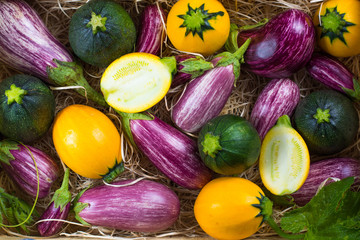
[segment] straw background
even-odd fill
[[[199,191],[191,191],[177,186],[165,177],[140,153],[135,151],[124,139],[125,156],[125,172],[118,177],[118,179],[137,179],[143,177],[163,183],[173,189],[181,200],[181,214],[177,222],[170,228],[164,231],[153,234],[138,233],[115,230],[97,227],[89,227],[81,226],[74,218],[72,214],[67,218],[69,222],[64,224],[64,230],[57,235],[62,238],[67,236],[76,237],[120,238],[155,237],[168,237],[173,236],[181,238],[190,237],[199,238],[208,236],[199,228],[193,214],[193,205]],[[311,2],[307,0],[221,0],[223,4],[228,11],[232,22],[240,26],[257,23],[265,18],[269,18],[289,8],[295,8],[300,9],[312,16],[315,11],[319,6],[321,2]],[[30,5],[34,7],[55,37],[57,38],[71,51],[68,39],[68,29],[70,18],[75,11],[87,1],[81,0],[26,0]],[[221,114],[229,113],[236,114],[248,119],[258,95],[269,80],[242,70],[240,78],[231,96]],[[112,110],[100,107],[82,97],[72,90],[54,90],[57,105],[56,112],[73,103],[84,104],[95,107],[109,116],[117,127],[121,130],[121,123]],[[167,12],[176,1],[158,0],[117,0],[131,15],[136,25],[138,25],[140,14],[146,5],[157,2]],[[158,117],[171,124],[170,115],[170,108],[184,88],[180,87],[169,92],[165,99],[151,109]],[[302,97],[317,89],[325,87],[311,78],[303,69],[291,77],[300,87]],[[70,181],[70,189],[74,197],[83,189],[90,185],[102,184],[102,180],[90,180],[71,172]],[[32,145],[42,150],[51,156],[61,166],[60,160],[53,146],[50,129],[46,136]],[[33,199],[23,194],[11,181],[4,172],[0,169],[0,186],[11,192],[32,204]],[[85,77],[93,87],[99,90],[99,80],[104,70],[82,63],[85,70]],[[360,158],[359,151],[359,136],[354,144],[335,156],[351,157]],[[341,59],[358,78],[360,73],[359,56]],[[277,236],[265,223],[261,228],[251,239],[270,239]],[[256,183],[262,184],[256,165],[239,176],[247,178]],[[55,190],[60,186],[62,178],[61,174],[49,197],[38,201],[37,210],[41,213],[45,209]],[[169,40],[165,38],[161,56],[167,56],[181,54],[172,47]],[[0,81],[18,72],[0,62]],[[1,228],[0,235],[21,236],[15,229],[7,228]],[[283,212],[289,210],[276,207],[274,216],[279,217]],[[35,224],[30,236],[38,236]],[[325,157],[313,155],[312,158],[317,160]],[[360,109],[358,103],[355,108]]]

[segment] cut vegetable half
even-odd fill
[[[165,58],[161,59],[153,54],[136,52],[127,54],[116,60],[108,66],[103,75],[101,81],[101,90],[108,104],[112,107],[119,111],[130,113],[142,112],[150,108],[160,101],[166,94],[170,87],[172,79],[172,73],[176,66],[176,62],[175,58]]]
[[[272,193],[276,195],[280,195],[291,194],[300,188],[305,181],[308,175],[310,164],[310,158],[308,149],[306,143],[297,131],[291,127],[290,119],[287,115],[283,115],[278,120],[275,126],[266,134],[262,144],[260,155],[259,164],[260,176],[266,188]]]

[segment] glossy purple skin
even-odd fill
[[[309,202],[318,190],[320,185],[327,179],[331,177],[334,178],[343,179],[347,177],[357,176],[359,178],[360,176],[360,161],[356,159],[348,158],[334,158],[330,159],[327,159],[311,163],[309,173],[307,178],[305,182],[299,190],[291,195],[293,196],[294,202],[300,206],[302,206]],[[360,182],[358,178],[353,184],[360,185]],[[328,184],[334,181],[329,179],[326,183]]]
[[[166,21],[166,17],[164,11],[161,7],[155,4],[153,5],[148,5],[144,10],[142,14],[142,18],[137,42],[136,51],[139,52],[152,53],[150,54],[159,55],[162,43],[164,31],[164,24]]]
[[[285,78],[290,76],[305,66],[310,59],[315,47],[316,38],[315,35],[315,29],[313,25],[311,17],[305,13],[299,10],[291,9],[277,15],[261,28],[254,30],[243,31],[238,34],[238,44],[241,45],[247,38],[251,37],[251,43],[244,56],[245,60],[244,68],[260,76],[272,78]]]
[[[54,202],[52,202],[40,217],[40,220],[47,219],[66,220],[70,209],[71,203],[69,203],[65,206],[63,210],[61,211],[60,207],[56,208],[54,204]],[[40,222],[37,226],[37,228],[41,236],[46,237],[51,236],[56,234],[61,230],[63,223],[62,221],[52,221],[48,221]]]
[[[86,190],[77,201],[83,203],[89,203],[88,207],[79,212],[79,216],[86,222],[92,225],[113,228],[120,230],[134,231],[139,232],[156,232],[164,230],[168,228],[174,224],[178,218],[180,211],[180,203],[176,194],[170,189],[164,185],[150,180],[142,180],[134,184],[127,186],[119,187],[115,187],[103,185]],[[127,185],[135,180],[122,180],[112,183],[112,185]]]
[[[10,153],[14,156],[15,160],[10,160],[10,165],[5,164],[1,162],[1,166],[14,181],[28,194],[34,197],[36,196],[37,188],[37,175],[34,162],[30,154],[32,154],[36,162],[39,174],[39,198],[43,198],[49,195],[52,185],[56,180],[59,174],[59,169],[55,162],[48,156],[40,150],[30,146],[25,145],[30,149],[31,153],[23,146],[19,144],[19,150],[10,150]]]
[[[342,87],[354,90],[353,81],[354,75],[344,64],[337,59],[320,53],[315,53],[312,57],[308,64],[307,64],[306,68],[312,78],[319,81],[327,86],[340,92],[344,92]]]
[[[191,74],[179,72],[183,67],[181,64],[181,62],[187,59],[191,58],[195,58],[195,56],[193,55],[187,54],[184,54],[180,55],[176,55],[175,57],[177,64],[177,72],[174,76],[172,81],[171,86],[173,88],[186,83],[190,81],[192,79],[192,75]]]
[[[177,129],[173,127],[154,116],[154,120],[131,120],[130,125],[134,141],[139,150],[144,153],[153,164],[172,181],[181,186],[188,189],[201,189],[205,184],[211,180],[212,172],[204,165],[199,156],[196,141],[186,135]]]
[[[13,68],[26,73],[32,74],[44,80],[49,82],[47,75],[47,66],[56,67],[56,64],[52,60],[55,59],[62,61],[72,62],[73,60],[71,56],[64,46],[51,34],[37,13],[26,2],[19,0],[5,0],[0,2],[0,60]]]
[[[187,86],[179,100],[172,109],[171,116],[174,123],[181,129],[186,132],[193,133],[200,131],[204,124],[220,114],[232,92],[234,86],[235,78],[233,71],[233,65],[231,64],[225,67],[216,67],[207,71],[202,75],[192,80]],[[211,62],[215,62],[219,59],[215,59]]]
[[[250,117],[250,121],[258,132],[261,139],[263,139],[271,127],[275,125],[277,119],[283,115],[291,116],[298,103],[300,99],[300,90],[297,84],[291,80],[286,78],[284,79],[274,79],[269,82],[262,91],[258,97],[252,110]]]

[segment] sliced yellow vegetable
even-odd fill
[[[172,79],[172,73],[176,66],[176,62],[175,58],[161,59],[153,54],[136,52],[124,55],[109,65],[105,71],[101,79],[101,90],[108,104],[115,109],[122,112],[131,113],[141,112],[150,108],[159,102],[166,94],[170,87]]]
[[[291,126],[290,119],[287,115],[285,115],[279,118],[275,126],[266,134],[261,147],[259,163],[260,176],[266,188],[272,193],[276,195],[280,195],[291,194],[300,188],[305,181],[308,175],[310,164],[310,158],[307,146],[300,134]]]

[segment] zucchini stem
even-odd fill
[[[9,105],[13,103],[14,102],[19,103],[17,104],[22,104],[23,97],[27,94],[27,91],[18,87],[14,84],[12,84],[9,89],[5,91],[5,94],[8,99],[7,104]]]

